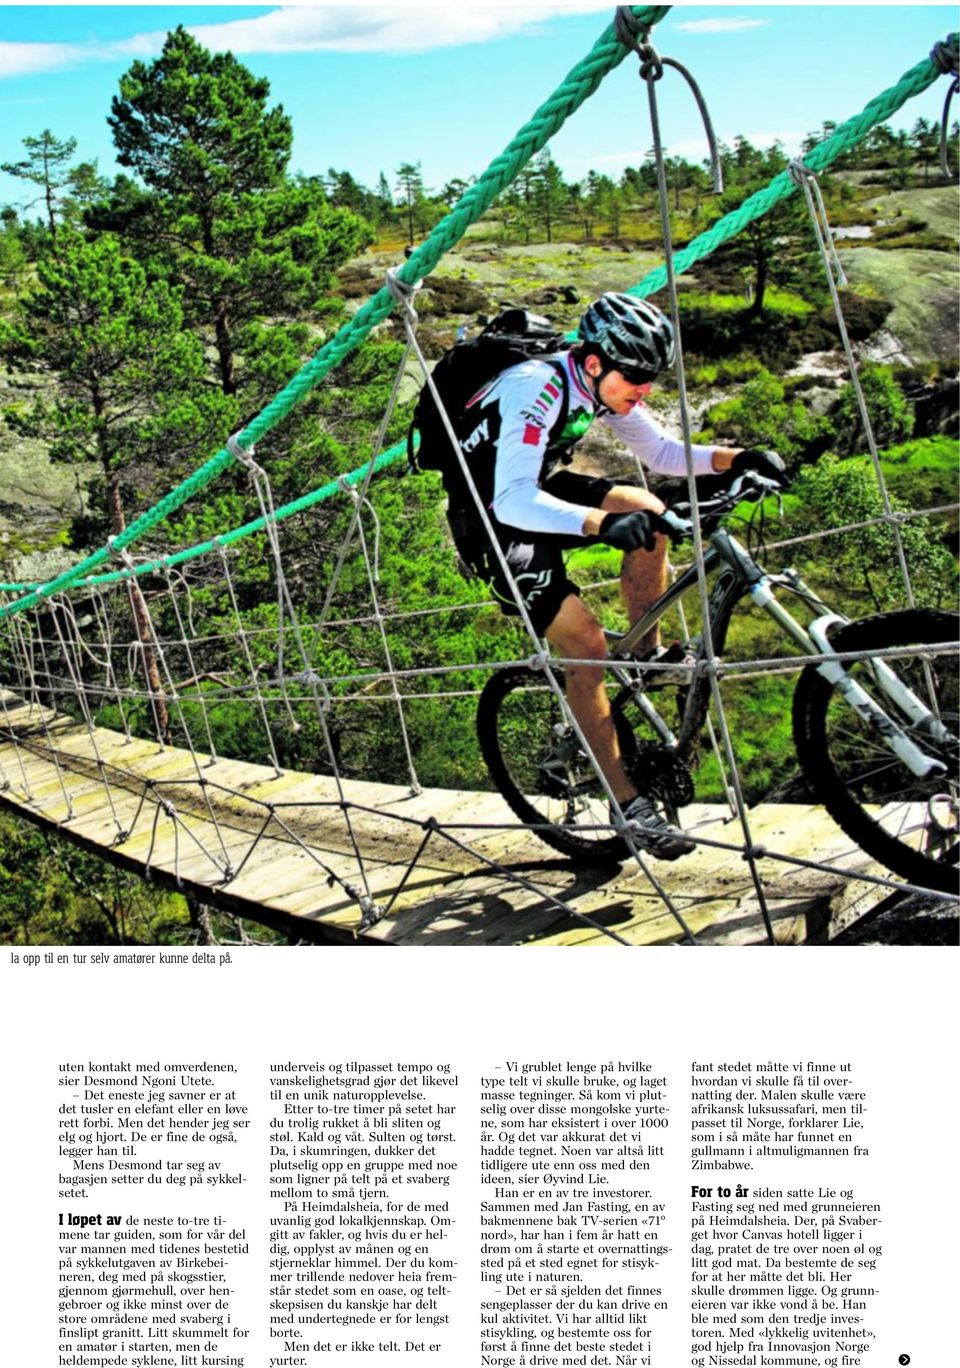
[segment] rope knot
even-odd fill
[[[261,469],[254,458],[256,448],[255,443],[246,448],[239,440],[239,433],[235,433],[228,438],[225,445],[228,452],[249,470],[260,473]]]
[[[815,180],[817,175],[803,162],[801,158],[797,157],[790,161],[787,169],[790,176],[796,185],[801,187],[809,180]]]
[[[642,23],[634,13],[631,6],[621,5],[616,7],[614,21],[615,36],[623,46],[640,53],[641,49],[641,41],[646,42],[649,38],[650,28]]]
[[[362,913],[359,931],[364,931],[373,927],[382,919],[383,914],[375,902],[368,895],[360,893],[357,897],[357,901]]]
[[[543,671],[546,667],[548,661],[550,657],[548,651],[541,651],[532,655],[528,658],[526,663],[529,669],[533,671]]]
[[[643,24],[634,14],[631,6],[618,6],[615,11],[614,28],[617,39],[625,47],[637,53],[640,59],[639,76],[646,81],[659,81],[663,75],[663,63],[659,55],[650,42],[651,27]]]
[[[958,49],[958,34],[949,34],[945,40],[936,42],[930,52],[930,58],[941,74],[957,74],[960,67],[960,49]]]
[[[641,62],[639,71],[639,75],[642,80],[650,82],[657,82],[663,77],[663,62],[655,48],[648,41],[640,49]]]
[[[132,568],[134,563],[132,556],[127,548],[121,548],[117,546],[118,537],[110,535],[107,539],[107,545],[111,556],[118,560],[128,569]]]
[[[418,280],[412,284],[402,279],[397,272],[399,268],[391,267],[386,271],[386,286],[393,298],[400,306],[411,325],[416,326],[418,322],[418,316],[413,304],[413,300],[422,283]]]
[[[767,849],[762,845],[750,845],[743,850],[741,857],[744,861],[750,861],[765,858],[768,853]]]

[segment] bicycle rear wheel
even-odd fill
[[[607,798],[572,726],[566,721],[557,696],[542,674],[520,666],[496,672],[486,683],[478,702],[477,727],[479,743],[492,780],[517,816],[544,842],[562,853],[602,864],[623,862],[629,853],[624,841],[610,832]],[[555,671],[562,688],[564,678]]]
[[[845,663],[845,669],[888,715],[892,716],[925,753],[943,761],[947,771],[920,779],[887,747],[871,726],[857,715],[812,664],[800,674],[793,705],[794,735],[799,760],[814,793],[841,828],[863,849],[896,874],[923,887],[954,893],[957,888],[958,831],[957,827],[958,687],[956,658],[921,651],[889,660],[890,669],[924,702],[930,703],[930,684],[923,664],[927,661],[940,720],[951,737],[935,739],[899,714],[891,699],[879,687],[868,660]],[[845,626],[830,638],[836,652],[881,652],[886,648],[956,644],[958,621],[954,615],[932,610],[912,610],[871,617]]]

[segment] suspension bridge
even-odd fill
[[[659,154],[655,82],[663,70],[649,37],[667,7],[621,7],[612,26],[447,217],[268,406],[197,471],[103,547],[46,583],[0,585],[0,804],[130,871],[308,942],[382,944],[636,944],[824,941],[902,885],[810,804],[769,802],[747,810],[719,682],[713,681],[713,734],[729,800],[723,807],[691,803],[683,815],[697,852],[668,869],[637,851],[617,869],[544,857],[544,846],[495,793],[421,787],[404,714],[417,699],[473,696],[472,675],[500,663],[398,669],[378,591],[376,476],[407,459],[402,446],[384,449],[385,435],[410,358],[431,378],[416,336],[415,289],[524,165],[634,47],[639,52]],[[396,307],[408,340],[374,454],[369,463],[278,508],[255,446]],[[837,287],[840,270],[816,177],[871,129],[944,74],[956,79],[957,47],[954,36],[760,191],[681,251],[673,252],[661,169],[665,263],[631,289],[641,298],[667,286],[676,323],[676,276],[791,194],[803,194],[809,209],[856,384],[856,361],[844,328]],[[163,552],[141,547],[165,519],[239,464],[260,507],[257,519],[200,544]],[[303,616],[285,566],[284,537],[332,500],[347,500],[349,523],[320,615]],[[403,785],[347,776],[342,759],[345,712],[362,705],[394,718],[391,744],[403,751],[409,778]],[[379,659],[346,664],[334,675],[316,670],[316,641],[358,625],[333,618],[341,575],[351,557],[365,566],[370,605],[365,624]],[[242,602],[233,567],[242,548],[253,543],[270,566],[277,621],[266,629]],[[904,603],[916,603],[901,534],[903,515],[893,513],[872,434],[869,447],[904,581]],[[315,740],[316,774],[286,765],[282,737],[306,728]],[[244,755],[221,756],[216,738],[231,709],[240,720],[228,732]],[[532,655],[559,696],[553,664],[533,635]],[[681,422],[690,447],[681,354],[678,360]],[[202,620],[211,582],[218,586],[217,612]],[[897,820],[922,825],[926,814],[910,809]],[[740,661],[745,678],[770,662]]]

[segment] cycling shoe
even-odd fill
[[[638,795],[621,806],[623,822],[619,821],[611,810],[611,822],[618,831],[634,840],[639,847],[659,859],[674,860],[692,852],[697,844],[676,827],[667,822],[658,812],[652,801],[643,795]]]

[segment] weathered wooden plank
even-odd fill
[[[8,693],[0,696],[0,735],[14,734],[23,744],[0,738],[0,772],[9,784],[0,801],[29,819],[53,826],[105,858],[171,884],[177,880],[207,902],[301,935],[349,941],[358,934],[361,912],[354,891],[365,888],[381,910],[400,892],[386,917],[358,935],[361,941],[384,945],[616,945],[609,932],[632,944],[668,944],[681,939],[678,924],[641,868],[632,860],[614,869],[589,868],[553,854],[516,821],[498,794],[428,790],[413,796],[407,788],[364,781],[343,782],[349,824],[335,779],[197,755],[96,728],[93,740],[84,726],[49,711],[27,706]],[[740,854],[743,839],[739,823],[725,821],[717,809],[699,805],[686,809],[687,824],[709,844],[674,865],[652,860],[649,865],[698,939],[711,944],[751,943],[766,938],[753,882]],[[804,869],[765,857],[759,864],[777,940],[820,939],[870,906],[884,891],[821,869]],[[785,854],[835,862],[853,874],[876,871],[818,809],[784,805],[750,813],[752,843]],[[431,820],[449,829],[452,840],[437,830],[417,855]],[[94,742],[109,779],[110,798],[104,788]],[[157,805],[162,800],[176,808],[176,821]],[[34,800],[18,791],[24,773]],[[51,743],[55,743],[62,774],[53,765]]]

